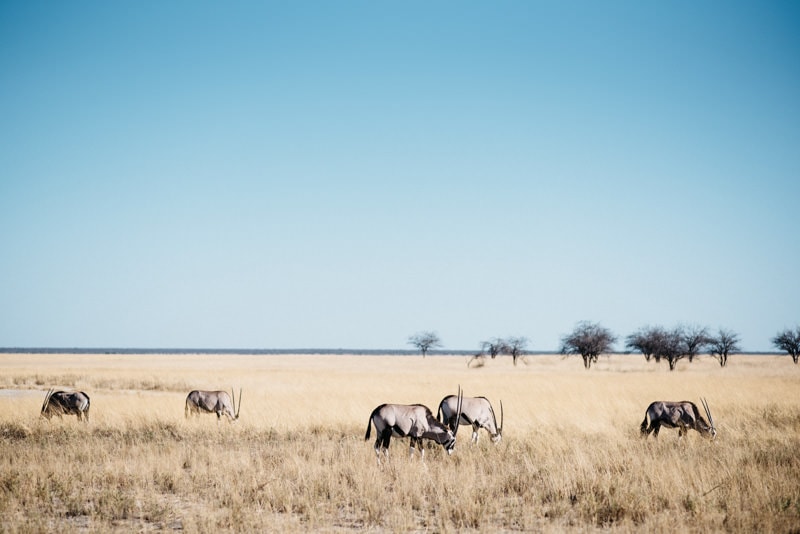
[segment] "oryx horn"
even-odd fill
[[[458,431],[460,425],[460,421],[462,412],[463,395],[463,391],[459,384],[458,389],[457,414],[455,426],[453,430],[453,436],[455,437]]]
[[[708,404],[705,398],[701,396],[701,401],[707,416],[708,417],[710,426],[713,427],[715,426],[711,414]]]
[[[239,414],[241,406],[242,388],[240,388],[240,394],[237,408],[235,416],[237,420],[239,418]]]
[[[235,413],[234,415],[234,419],[238,419],[239,417],[240,406],[241,404],[242,389],[240,387],[240,395],[239,399],[238,406],[237,405],[236,398],[234,394],[234,388],[232,387],[231,393],[232,401],[234,406],[233,406]]]
[[[503,425],[504,417],[502,400],[500,400],[501,416],[501,421],[499,429],[497,430],[498,434],[502,434]]]
[[[55,390],[51,388],[52,389],[48,389],[48,391],[44,400],[41,410],[43,412],[47,406],[51,397]]]

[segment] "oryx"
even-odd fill
[[[647,408],[644,419],[640,427],[641,433],[645,438],[652,432],[657,437],[661,426],[678,429],[679,440],[690,428],[698,431],[702,436],[714,439],[717,433],[706,399],[700,398],[709,422],[703,418],[695,404],[689,401],[674,402],[668,401],[654,401]]]
[[[388,459],[388,447],[392,436],[399,437],[409,437],[411,441],[409,452],[412,457],[415,446],[424,460],[423,438],[432,440],[444,447],[448,454],[452,454],[455,446],[457,429],[452,430],[445,425],[436,420],[431,411],[427,406],[420,404],[409,405],[391,404],[381,404],[373,410],[368,421],[365,438],[366,442],[370,437],[371,425],[375,426],[377,438],[374,444],[374,448],[379,464],[382,450]],[[460,402],[456,412],[460,414]],[[463,396],[459,389],[459,399]]]
[[[228,417],[231,422],[238,419],[241,402],[242,391],[240,390],[239,404],[237,409],[236,400],[232,387],[231,396],[225,391],[205,391],[195,390],[189,393],[185,402],[185,417],[189,418],[190,414],[211,413],[216,413],[218,420],[224,415]]]
[[[500,401],[501,415],[501,421],[498,427],[494,410],[488,399],[484,397],[463,397],[460,418],[456,417],[459,399],[454,395],[450,395],[443,398],[439,405],[437,413],[437,420],[447,424],[452,429],[456,429],[456,421],[461,425],[471,425],[473,430],[471,443],[478,443],[478,430],[482,428],[486,429],[490,436],[493,443],[498,443],[502,440],[503,418],[503,408],[502,401]]]
[[[41,409],[41,416],[50,419],[54,414],[60,418],[64,415],[76,415],[78,420],[82,420],[88,422],[89,416],[90,400],[88,395],[83,392],[73,392],[57,391],[50,389],[47,393]]]

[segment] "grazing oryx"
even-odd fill
[[[379,465],[382,450],[388,459],[388,447],[392,436],[399,437],[409,437],[411,441],[409,453],[413,458],[414,445],[424,460],[423,438],[435,441],[444,447],[448,454],[452,454],[455,446],[457,429],[451,430],[445,425],[436,420],[429,408],[421,404],[410,405],[388,404],[382,404],[374,409],[370,416],[366,430],[365,441],[370,439],[371,425],[375,426],[377,437],[374,446]],[[463,395],[459,389],[459,401],[456,413],[460,414],[460,400]]]
[[[648,407],[643,421],[640,428],[642,434],[645,438],[652,432],[657,437],[661,426],[678,429],[679,440],[690,428],[698,431],[702,436],[714,439],[717,432],[706,399],[700,398],[708,419],[708,423],[704,420],[695,404],[688,401],[677,402],[663,401],[652,402]],[[648,417],[650,422],[648,428]]]
[[[473,429],[472,438],[472,443],[478,443],[478,430],[483,427],[490,435],[493,443],[498,443],[502,440],[503,412],[502,400],[500,401],[501,413],[501,420],[499,428],[494,411],[489,401],[484,397],[463,397],[462,401],[460,420],[456,417],[459,400],[455,395],[448,395],[440,402],[437,414],[437,420],[445,423],[452,429],[456,429],[456,421],[461,425],[471,425]]]
[[[185,406],[185,417],[189,418],[190,414],[211,413],[216,413],[218,420],[224,415],[232,422],[238,419],[241,402],[242,391],[240,390],[239,405],[237,410],[233,388],[230,397],[226,391],[201,391],[195,390],[189,393],[186,399]]]
[[[50,389],[47,393],[41,409],[41,416],[49,420],[53,415],[57,415],[60,419],[63,415],[76,415],[78,420],[82,420],[88,422],[89,416],[90,400],[88,395],[83,392],[73,392],[57,391]]]

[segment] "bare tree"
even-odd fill
[[[481,351],[489,354],[492,359],[494,359],[500,354],[502,354],[505,346],[505,341],[500,338],[494,338],[489,341],[485,341],[481,342]]]
[[[687,358],[691,362],[699,353],[711,340],[709,336],[707,328],[696,325],[680,327],[683,345],[683,349]]]
[[[657,363],[663,359],[667,360],[671,371],[675,369],[678,361],[687,357],[691,362],[710,341],[707,328],[698,326],[677,326],[669,331],[659,326],[652,327],[648,326],[640,329],[626,338],[626,347],[642,352],[647,360],[653,359]]]
[[[472,367],[473,363],[476,368],[485,366],[486,360],[486,355],[482,351],[476,354],[471,356],[467,359],[467,368]]]
[[[603,327],[598,323],[592,323],[588,321],[583,321],[578,323],[572,333],[566,335],[562,338],[560,352],[565,355],[572,354],[581,354],[586,369],[590,368],[592,362],[596,362],[600,354],[609,352],[616,341],[616,337],[607,329]]]
[[[674,371],[679,360],[687,356],[685,349],[684,336],[681,327],[676,327],[669,331],[665,331],[657,346],[656,359],[658,363],[662,358],[668,361],[670,371]]]
[[[721,368],[726,366],[729,354],[741,351],[738,344],[740,340],[738,335],[732,331],[720,328],[716,336],[709,337],[707,343],[710,354],[719,361]]]
[[[509,337],[504,340],[497,340],[501,342],[500,352],[512,356],[513,365],[517,365],[517,361],[521,357],[523,352],[529,341],[526,337]]]
[[[790,328],[785,329],[777,333],[771,340],[774,346],[780,350],[787,352],[791,356],[794,363],[797,364],[800,357],[800,324],[793,330]]]
[[[658,345],[662,343],[666,333],[662,327],[657,327],[646,326],[641,328],[626,338],[626,348],[638,351],[642,353],[648,362],[652,358],[656,358],[656,362],[660,360],[660,356],[658,353]]]
[[[421,332],[409,337],[409,338],[407,343],[414,346],[421,351],[423,358],[426,357],[428,351],[433,348],[441,347],[442,345],[440,338],[435,332],[429,331]]]

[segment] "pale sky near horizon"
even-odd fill
[[[0,3],[0,347],[281,348],[406,348],[410,334],[436,330],[447,349],[474,349],[490,337],[526,336],[532,350],[551,350],[581,319],[599,322],[622,338],[643,325],[696,324],[738,332],[743,350],[769,350],[776,331],[800,324],[800,216],[800,5],[795,2],[63,2],[11,1]]]

